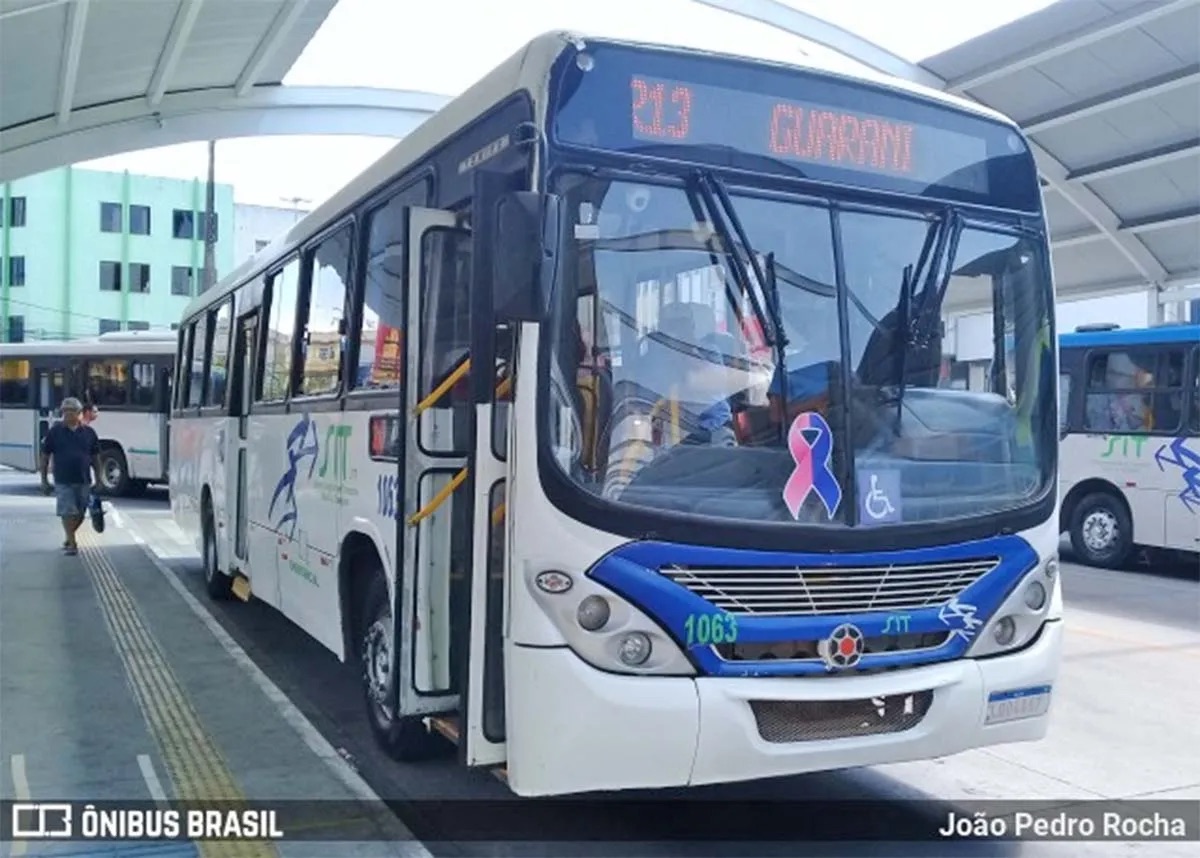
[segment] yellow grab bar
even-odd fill
[[[439,385],[427,396],[418,403],[413,410],[413,415],[418,416],[439,400],[448,391],[469,372],[471,361],[467,358]]]
[[[464,467],[452,478],[450,482],[435,494],[428,504],[408,519],[408,525],[414,526],[424,519],[432,515],[461,484],[468,477],[469,467]]]

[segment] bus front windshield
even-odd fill
[[[922,524],[985,515],[1023,506],[1042,497],[1054,475],[1054,364],[1049,315],[1052,297],[1039,243],[1010,227],[972,222],[950,213],[935,218],[900,209],[853,207],[825,200],[772,197],[732,187],[724,209],[691,184],[645,183],[568,173],[554,187],[567,203],[569,249],[560,276],[549,335],[551,412],[547,439],[557,464],[580,489],[616,505],[735,520],[845,526]]]

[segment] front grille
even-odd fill
[[[919,724],[930,708],[934,692],[927,690],[907,694],[873,698],[826,701],[775,701],[751,700],[750,704],[761,738],[770,743],[791,743],[904,732]]]
[[[720,644],[713,647],[724,661],[801,660],[821,658],[818,648],[819,640],[791,640],[766,643]],[[936,632],[864,637],[864,654],[871,654],[895,652],[907,652],[936,649],[944,644],[950,636],[950,631]]]
[[[826,568],[818,567],[718,569],[671,567],[660,570],[662,575],[731,614],[769,616],[846,614],[870,611],[893,611],[914,610],[944,603],[997,567],[1000,559],[990,558],[917,564]]]

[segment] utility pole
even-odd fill
[[[211,139],[208,143],[208,165],[206,195],[206,206],[204,236],[204,271],[202,285],[202,291],[208,291],[216,283],[215,256],[215,246],[217,235],[215,220],[215,155],[216,141]]]
[[[312,200],[298,196],[291,197],[280,197],[283,202],[289,203],[294,215],[294,219],[293,223],[297,223],[304,212],[300,207],[300,203],[311,203]]]

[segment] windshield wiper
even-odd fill
[[[723,183],[710,171],[699,171],[699,187],[703,198],[713,217],[714,226],[730,246],[732,261],[739,279],[743,283],[767,343],[774,348],[781,385],[782,406],[780,428],[781,441],[786,442],[786,421],[788,402],[786,358],[787,339],[781,315],[774,256],[773,252],[766,257],[766,271],[759,263],[758,255],[749,240],[743,224]],[[739,243],[753,269],[758,288],[750,280],[749,273],[738,249]],[[764,302],[759,302],[760,293]]]

